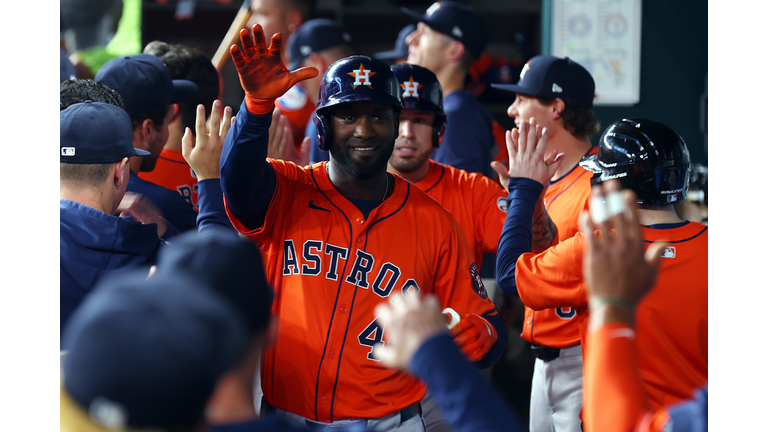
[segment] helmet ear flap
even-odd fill
[[[440,144],[442,140],[446,127],[447,123],[445,117],[440,115],[436,115],[433,125],[433,135],[432,140],[433,148],[437,148]]]
[[[332,145],[333,139],[332,132],[332,128],[330,124],[328,116],[323,114],[318,114],[316,111],[315,115],[314,120],[318,136],[317,140],[317,144],[321,151],[328,151]]]

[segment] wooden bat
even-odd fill
[[[250,6],[250,0],[244,0],[230,27],[221,43],[212,59],[212,63],[220,73],[230,56],[229,49],[231,45],[239,40],[239,33],[241,29],[245,27],[251,15]]]

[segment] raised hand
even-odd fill
[[[506,132],[506,138],[510,159],[507,173],[509,177],[518,177],[529,178],[538,182],[546,187],[562,162],[562,158],[551,150],[547,153],[548,135],[548,130],[537,125],[535,119],[531,117],[530,122],[522,121],[520,127]]]
[[[182,155],[195,173],[198,181],[215,178],[220,178],[220,160],[224,141],[232,122],[232,111],[230,107],[225,107],[222,119],[222,102],[216,99],[213,104],[210,119],[207,125],[206,120],[205,108],[202,104],[197,106],[195,129],[195,136],[187,127],[182,138]]]
[[[282,36],[279,32],[272,36],[270,46],[266,46],[265,38],[261,26],[257,23],[253,28],[253,37],[248,29],[241,29],[240,34],[242,49],[235,43],[230,48],[230,52],[239,75],[241,84],[246,94],[246,103],[256,101],[272,101],[282,95],[295,84],[303,80],[317,76],[318,70],[312,67],[301,68],[295,71],[288,71],[282,62],[280,54],[282,43]],[[271,111],[271,107],[267,112],[253,112],[249,106],[249,111],[259,114],[265,114]]]

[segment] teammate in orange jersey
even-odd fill
[[[442,88],[434,73],[423,67],[406,63],[390,66],[399,82],[403,103],[403,109],[400,114],[399,135],[388,164],[389,171],[398,174],[428,194],[451,213],[461,228],[474,254],[474,260],[480,268],[484,252],[495,252],[506,214],[507,194],[499,184],[480,173],[471,173],[433,161],[430,157],[434,148],[438,147],[446,127],[446,116],[443,109]],[[446,425],[429,392],[422,403],[423,415],[427,430],[445,429]],[[481,368],[488,365],[476,364]]]
[[[581,165],[595,173],[591,181],[595,184],[611,179],[621,179],[622,185],[635,190],[641,207],[637,217],[642,226],[643,241],[648,244],[662,241],[670,244],[663,252],[656,288],[637,305],[637,342],[640,349],[639,363],[645,392],[653,409],[689,398],[695,389],[706,383],[708,370],[707,313],[707,227],[699,223],[680,220],[672,205],[684,199],[687,191],[691,165],[688,151],[682,138],[665,125],[645,119],[625,119],[611,125],[602,136],[597,154],[583,158]],[[544,182],[523,174],[510,180],[510,192],[524,198],[510,204],[510,210],[499,245],[499,288],[506,292],[517,291],[525,304],[534,310],[570,306],[579,310],[579,327],[584,353],[591,348],[585,344],[588,306],[585,284],[581,273],[585,238],[579,234],[539,254],[528,253],[525,236],[530,236],[527,219]],[[607,203],[609,210],[617,204],[608,198]],[[595,215],[593,219],[600,220],[606,215]]]
[[[594,151],[589,138],[601,128],[591,109],[594,97],[595,83],[588,71],[573,60],[544,55],[531,58],[523,69],[517,85],[491,84],[494,88],[516,94],[516,99],[508,110],[508,115],[514,118],[518,127],[533,118],[540,125],[548,130],[550,148],[563,154],[559,168],[549,182],[544,201],[548,214],[556,225],[560,242],[578,233],[578,220],[582,210],[589,209],[590,173],[578,165],[581,157]],[[536,310],[526,307],[522,337],[531,343],[537,358],[532,383],[530,411],[530,427],[532,431],[546,430],[579,432],[579,414],[581,409],[582,367],[580,340],[576,320],[576,310],[565,304],[563,308]],[[507,168],[495,160],[492,165],[505,184]]]
[[[480,266],[483,252],[495,252],[506,214],[507,194],[501,186],[479,173],[471,173],[430,160],[433,149],[439,146],[442,135],[446,127],[446,118],[442,104],[442,89],[434,73],[420,66],[404,63],[391,66],[398,79],[404,107],[400,115],[399,135],[388,164],[389,171],[398,174],[422,190],[451,212],[460,226],[472,249],[475,262]]]
[[[585,415],[589,432],[613,431],[617,430],[643,432],[705,432],[708,428],[708,384],[696,390],[695,398],[659,409],[650,410],[638,367],[638,345],[635,340],[634,307],[648,295],[655,282],[655,276],[661,260],[660,253],[667,250],[668,243],[654,243],[644,252],[643,235],[638,221],[637,196],[633,191],[625,190],[619,195],[620,183],[616,180],[610,180],[592,189],[598,204],[609,195],[608,202],[624,198],[625,211],[612,211],[603,223],[593,223],[586,214],[582,221],[585,244],[583,269],[590,305],[590,318],[587,338],[589,349],[585,357]],[[613,234],[599,239],[590,234],[596,229]]]
[[[290,162],[265,159],[268,129],[275,98],[296,83],[318,74],[312,67],[288,72],[278,57],[282,36],[274,35],[268,49],[259,25],[253,28],[254,40],[246,29],[240,32],[242,47],[230,48],[246,97],[226,141],[221,161],[221,178],[228,213],[235,227],[262,249],[268,281],[276,288],[273,310],[280,318],[275,344],[264,355],[261,375],[265,410],[274,411],[307,426],[364,422],[373,430],[424,430],[418,406],[426,391],[421,383],[405,373],[382,367],[372,349],[384,338],[373,311],[375,306],[409,290],[435,294],[444,305],[462,313],[462,332],[454,339],[466,354],[481,361],[500,357],[505,341],[501,323],[485,290],[461,229],[448,211],[402,178],[385,172],[394,145],[401,106],[400,89],[394,74],[384,62],[363,56],[346,57],[328,68],[321,88],[317,114],[318,144],[330,149],[331,161],[301,168]]]
[[[189,80],[197,84],[199,91],[196,96],[188,101],[174,105],[174,116],[169,125],[169,136],[153,170],[139,173],[139,177],[179,193],[198,211],[198,182],[197,177],[182,155],[182,137],[187,126],[194,132],[197,106],[201,104],[206,107],[211,107],[219,92],[219,76],[210,59],[197,49],[178,44],[174,45],[159,41],[152,41],[144,49],[144,53],[156,56],[163,61],[172,78]]]

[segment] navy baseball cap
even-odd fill
[[[476,59],[481,56],[487,45],[489,38],[487,27],[481,18],[473,8],[454,1],[439,1],[432,4],[427,10],[425,14],[419,14],[402,6],[401,11],[417,22],[422,22],[438,32],[445,34],[463,43],[466,48]]]
[[[192,276],[196,281],[201,281],[230,301],[234,308],[241,313],[251,334],[255,335],[267,328],[271,314],[271,305],[274,294],[272,289],[267,283],[260,252],[252,242],[241,238],[236,232],[229,229],[213,227],[200,233],[190,232],[174,237],[174,241],[160,250],[157,267],[157,274],[174,273],[183,273]]]
[[[136,54],[134,55],[125,55],[109,61],[101,67],[95,77],[96,81],[102,82],[119,93],[124,99],[125,110],[132,116],[141,113],[145,113],[168,104],[185,102],[198,94],[198,85],[188,80],[173,80],[169,72],[162,61],[158,57],[147,54]]]
[[[526,63],[521,72],[517,85],[507,84],[491,84],[492,87],[503,91],[538,97],[557,98],[573,102],[577,105],[588,109],[592,108],[595,95],[595,82],[590,73],[581,65],[567,57],[561,58],[549,55],[540,55],[532,58]]]
[[[378,52],[373,55],[373,57],[384,60],[391,60],[408,57],[409,51],[406,41],[407,36],[411,34],[417,27],[413,24],[409,24],[400,31],[396,40],[394,49],[387,51]]]
[[[131,271],[115,273],[101,281],[73,315],[63,335],[63,349],[68,351],[63,360],[62,370],[64,391],[93,422],[111,428],[144,428],[174,430],[193,427],[202,420],[205,406],[220,378],[241,360],[247,346],[247,334],[243,320],[220,295],[183,274],[157,275],[147,279],[146,271]]]
[[[351,36],[340,24],[332,20],[320,18],[310,20],[302,24],[296,31],[291,34],[288,41],[290,62],[289,69],[292,70],[299,68],[303,60],[307,58],[312,52],[319,52],[337,46],[351,44]]]
[[[118,106],[88,100],[82,103],[73,104],[60,112],[60,162],[66,163],[89,164],[104,164],[117,162],[126,157],[137,156],[149,156],[150,152],[133,147],[132,123],[127,112]]]

